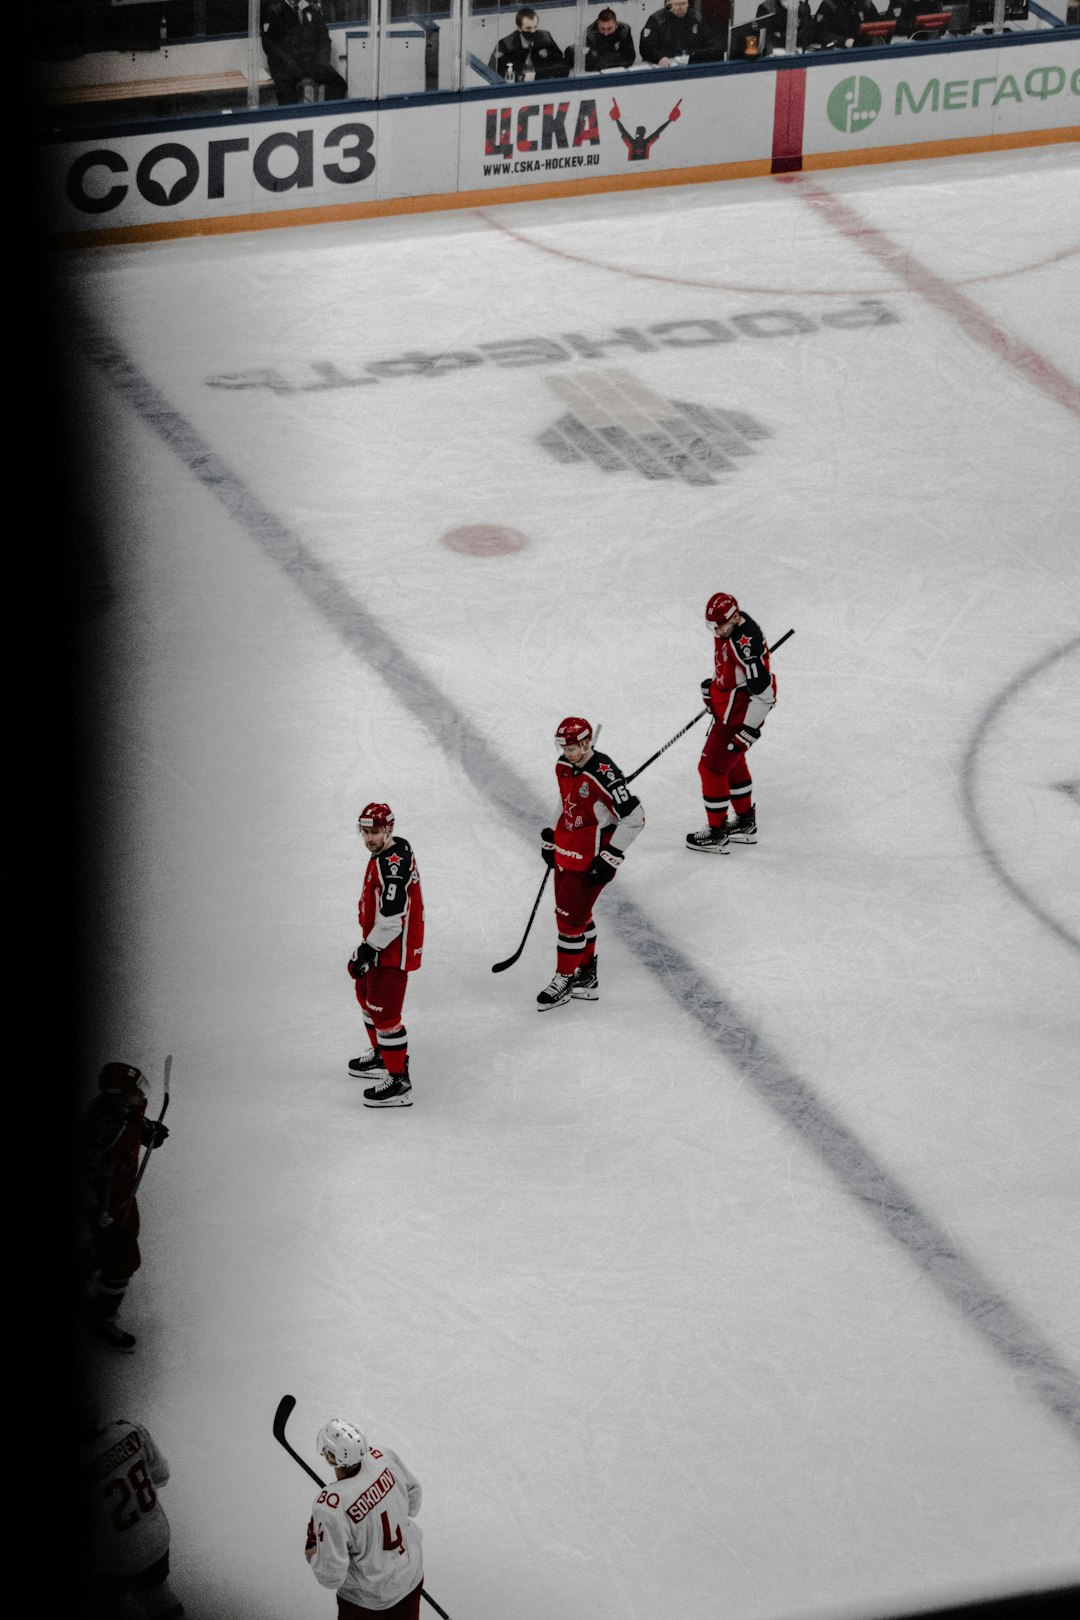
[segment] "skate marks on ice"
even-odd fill
[[[917,260],[908,248],[873,225],[848,201],[804,175],[788,175],[781,182],[795,187],[797,197],[833,230],[875,261],[903,286],[957,325],[971,341],[1008,365],[1037,390],[1075,416],[1080,417],[1080,387],[1045,356],[993,320],[953,282]]]
[[[594,255],[571,251],[523,228],[509,224],[502,214],[478,208],[475,213],[486,225],[522,245],[572,265],[633,280],[640,280],[684,288],[725,292],[751,296],[824,298],[881,296],[882,288],[879,282],[865,285],[840,285],[834,280],[823,286],[808,285],[797,279],[785,283],[733,280],[718,277],[698,278],[646,269],[640,265],[599,258]],[[1035,260],[1027,261],[1002,269],[954,278],[954,286],[969,286],[1011,279],[1080,255],[1080,243],[1073,243]],[[775,184],[791,184],[801,177],[786,175],[775,177]]]
[[[682,1011],[693,1018],[716,1052],[754,1093],[820,1156],[844,1191],[866,1212],[1055,1417],[1080,1441],[1080,1378],[939,1227],[919,1209],[914,1199],[728,1000],[633,902],[611,895],[608,916],[624,943]],[[548,808],[484,735],[290,528],[275,515],[119,347],[88,322],[81,343],[84,354],[103,372],[122,399],[161,439],[267,557],[275,562],[352,654],[388,682],[431,743],[530,844]]]
[[[1056,759],[1040,761],[1027,756],[1038,741],[1024,725],[1008,734],[1009,708],[1018,697],[1025,700],[1025,714],[1031,705],[1044,712],[1054,697],[1051,677],[1062,677],[1070,658],[1080,659],[1079,636],[1020,672],[1006,685],[982,715],[965,750],[960,779],[961,805],[980,854],[1009,893],[1056,937],[1072,949],[1080,952],[1080,934],[1072,918],[1060,914],[1071,885],[1065,880],[1052,898],[1035,895],[1036,888],[1046,891],[1048,884],[1039,881],[1037,863],[1051,855],[1038,834],[1035,819],[1024,806],[1003,804],[1002,793],[1008,777],[1021,778],[1028,794],[1038,794],[1041,789],[1064,796],[1062,808],[1073,836],[1080,832],[1080,782],[1054,780],[1061,763]],[[992,835],[978,807],[980,777],[986,773],[988,756],[995,744],[1005,752],[1009,764],[998,782],[989,785],[987,793],[996,807]],[[1062,744],[1068,735],[1068,719],[1060,735]],[[1066,696],[1065,713],[1076,712]],[[1004,834],[1009,833],[1010,845],[1006,847]],[[1075,903],[1075,880],[1071,887]]]

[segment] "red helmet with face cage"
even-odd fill
[[[118,1062],[110,1062],[105,1065],[99,1074],[98,1083],[99,1090],[103,1093],[115,1095],[134,1101],[146,1097],[148,1090],[147,1079],[137,1067]]]
[[[361,831],[369,831],[382,827],[392,827],[394,823],[394,816],[392,811],[386,803],[378,802],[371,802],[366,805],[359,814],[358,825]]]
[[[705,616],[708,623],[723,625],[739,612],[739,606],[737,600],[729,594],[721,592],[716,592],[710,598],[706,606]]]
[[[591,742],[593,735],[593,728],[586,719],[579,717],[567,717],[560,722],[555,734],[556,744],[564,749],[567,744],[578,744],[585,747]]]

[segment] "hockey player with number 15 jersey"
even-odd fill
[[[604,886],[614,878],[627,849],[644,825],[644,810],[610,757],[593,749],[593,727],[582,717],[566,717],[557,728],[555,742],[561,756],[556,763],[556,776],[562,803],[556,827],[541,830],[541,851],[547,865],[554,868],[557,929],[557,970],[551,982],[536,998],[539,1011],[566,1004],[571,999],[598,1000],[594,905]]]

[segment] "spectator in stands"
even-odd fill
[[[518,10],[515,16],[515,31],[499,40],[496,49],[489,60],[489,66],[503,78],[518,81],[563,77],[567,74],[569,64],[566,55],[559,49],[550,33],[540,29],[538,14],[531,8],[525,7]]]
[[[710,30],[687,0],[665,0],[664,8],[649,16],[642,30],[639,45],[642,62],[662,67],[671,67],[689,60],[707,60],[717,55],[717,49]],[[723,50],[719,49],[719,59],[724,55]]]
[[[332,65],[332,48],[329,30],[317,0],[262,0],[262,42],[279,105],[314,99],[314,87],[323,86],[325,99],[338,99],[347,96],[347,83]]]
[[[814,18],[817,42],[825,49],[851,48],[856,42],[860,23],[882,21],[883,17],[869,0],[822,0]]]
[[[630,25],[619,23],[613,8],[605,7],[586,31],[585,40],[585,71],[598,71],[629,68],[637,58]]]
[[[783,0],[762,0],[756,11],[756,19],[771,18],[765,31],[765,54],[770,54],[777,49],[784,50],[786,46],[788,23],[788,9]],[[799,50],[806,50],[814,38],[814,29],[810,11],[809,0],[799,0],[796,45]]]

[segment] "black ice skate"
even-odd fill
[[[90,1314],[88,1321],[88,1328],[91,1335],[95,1340],[111,1349],[124,1353],[133,1353],[137,1342],[135,1336],[119,1327],[115,1321]]]
[[[734,821],[727,826],[726,830],[729,842],[752,845],[757,843],[756,811],[752,809],[742,814],[737,814]]]
[[[537,1009],[543,1011],[568,1003],[571,998],[571,976],[556,972],[551,982],[537,997]]]
[[[348,1068],[349,1075],[354,1078],[368,1078],[381,1079],[388,1074],[381,1056],[373,1047],[369,1052],[349,1061]]]
[[[570,994],[572,999],[596,1001],[599,995],[596,958],[577,969],[570,980]]]
[[[363,1094],[364,1106],[373,1108],[412,1107],[411,1084],[407,1063],[404,1072],[400,1075],[391,1075],[387,1073],[372,1087],[366,1088]]]
[[[686,846],[691,849],[713,853],[728,853],[729,836],[727,831],[722,828],[707,827],[696,832],[686,835]]]

